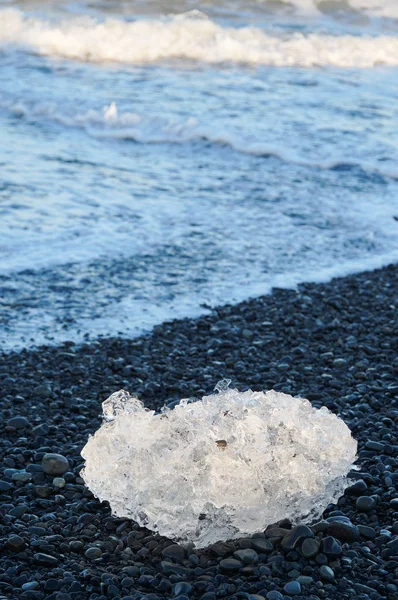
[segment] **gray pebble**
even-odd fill
[[[172,544],[163,549],[162,554],[165,557],[169,558],[173,558],[177,560],[183,560],[186,556],[186,552],[185,548],[181,546],[176,544]]]
[[[58,565],[58,560],[57,558],[47,554],[43,553],[38,553],[34,555],[34,560],[39,564],[50,567],[54,567]]]
[[[373,539],[375,538],[377,534],[375,530],[372,527],[359,524],[358,526],[358,530],[361,536],[365,537],[367,539]]]
[[[324,538],[322,542],[322,548],[324,553],[328,556],[334,557],[339,556],[342,552],[342,547],[339,541],[334,538],[335,537],[329,536],[325,538]]]
[[[43,470],[46,474],[53,475],[62,475],[69,470],[69,463],[67,459],[63,455],[52,453],[46,453],[43,457],[41,465]]]
[[[319,572],[321,579],[322,579],[326,581],[333,581],[334,579],[334,572],[329,566],[323,565],[319,568]]]
[[[173,595],[178,596],[182,594],[190,594],[192,591],[192,585],[186,582],[179,582],[173,586]]]
[[[375,508],[376,504],[375,500],[369,496],[361,496],[357,499],[356,504],[358,510],[365,512],[371,511],[374,507]]]
[[[9,549],[15,552],[19,552],[23,550],[25,547],[25,542],[23,538],[18,535],[12,535],[8,538],[7,543],[7,545]]]
[[[102,553],[101,549],[97,547],[92,547],[88,549],[87,549],[85,553],[85,557],[90,560],[94,560],[99,558],[100,556],[101,558]]]
[[[221,571],[226,573],[239,571],[242,568],[243,564],[238,560],[231,558],[227,558],[220,561],[219,566]]]
[[[30,590],[34,590],[38,588],[39,587],[39,583],[36,581],[32,581],[26,583],[21,586],[22,590],[26,591]]]
[[[24,471],[19,471],[21,472],[17,472],[12,475],[12,480],[16,482],[20,482],[25,483],[31,480],[32,478],[32,474],[28,472]]]
[[[283,596],[280,592],[276,590],[271,590],[273,591],[269,591],[266,595],[266,599],[269,600],[283,600]]]
[[[309,538],[304,540],[302,545],[301,548],[301,552],[305,558],[310,558],[314,556],[319,552],[320,544],[318,540],[313,538]]]
[[[0,480],[0,492],[8,492],[13,487],[12,484],[6,481],[2,480]]]
[[[358,528],[350,522],[338,521],[337,520],[329,523],[328,532],[331,535],[344,542],[353,542],[359,539],[360,536]]]
[[[258,556],[257,552],[254,551],[256,550],[250,549],[242,549],[235,552],[234,553],[235,558],[242,561],[245,565],[253,564],[257,563],[259,557]]]
[[[271,542],[265,538],[252,538],[251,542],[252,546],[252,548],[258,552],[262,553],[266,553],[269,552],[273,550],[273,546]]]
[[[26,418],[22,416],[16,416],[14,417],[13,417],[7,421],[7,426],[12,427],[15,429],[23,429],[29,426],[31,424],[30,423],[27,418]]]
[[[299,582],[297,581],[291,581],[286,584],[283,589],[286,594],[291,595],[297,595],[301,593],[301,586]]]

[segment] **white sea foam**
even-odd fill
[[[242,137],[235,133],[214,125],[205,127],[192,117],[186,119],[144,115],[131,112],[119,112],[114,102],[99,111],[92,109],[79,114],[74,110],[63,109],[54,103],[31,103],[24,101],[6,100],[0,96],[0,107],[20,116],[35,120],[49,119],[67,127],[81,128],[90,136],[100,139],[112,139],[129,140],[145,144],[160,144],[165,143],[178,144],[205,141],[215,145],[226,146],[239,153],[267,158],[274,157],[283,162],[314,169],[328,170],[340,167],[349,167],[358,168],[369,174],[378,174],[387,178],[398,179],[398,172],[396,168],[383,166],[351,157],[337,156],[331,157],[327,160],[320,158],[316,160],[302,156],[288,147],[271,145],[265,142]]]
[[[320,13],[325,13],[332,14],[336,12],[342,12],[355,11],[361,14],[371,17],[377,17],[394,19],[398,19],[398,4],[396,0],[282,0],[283,4],[294,7],[300,13],[305,14],[316,15]],[[268,0],[264,0],[264,3],[267,4]]]
[[[314,16],[321,14],[328,14],[332,15],[336,13],[345,14],[343,13],[355,12],[370,17],[376,17],[394,19],[398,19],[398,3],[394,0],[280,0],[280,9],[292,8],[299,14]],[[275,9],[275,3],[269,0],[258,0],[263,6],[272,5]]]
[[[21,46],[40,54],[94,62],[110,61],[134,64],[150,63],[163,60],[184,59],[214,64],[229,63],[260,65],[313,67],[318,66],[332,66],[346,68],[370,68],[379,65],[398,65],[398,37],[382,35],[376,37],[346,35],[338,36],[314,33],[306,35],[298,32],[283,35],[271,34],[255,27],[224,27],[195,12],[165,19],[141,20],[132,22],[116,19],[101,21],[86,17],[73,18],[57,22],[27,16],[15,9],[0,10],[0,44]]]

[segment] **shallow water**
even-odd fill
[[[398,92],[398,10],[395,2],[370,0],[343,2],[241,2],[233,0],[226,2],[128,2],[61,3],[27,2],[0,2],[0,270],[4,329],[0,337],[4,348],[102,335],[137,334],[168,318],[199,314],[208,307],[266,293],[274,286],[292,286],[301,281],[322,280],[398,260]]]

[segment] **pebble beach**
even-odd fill
[[[398,600],[398,4],[397,0],[19,0],[0,1],[0,600]],[[270,393],[277,404],[257,417],[236,400],[238,428],[247,414],[246,437],[240,429],[234,439],[230,423],[219,434],[217,417],[235,416],[230,394],[225,412],[215,394],[215,417],[196,412],[201,437],[183,414],[175,429],[165,428],[167,446],[159,432],[149,454],[144,443],[155,438],[144,426],[140,439],[120,420],[110,425],[114,437],[95,448],[94,478],[88,479],[81,451],[102,423],[102,403],[113,393],[126,390],[156,412],[225,389],[227,379],[239,392],[273,390],[309,400],[321,413],[294,399],[280,416],[286,397]],[[202,548],[177,543],[128,519],[114,516],[108,503],[95,497],[88,487],[108,500],[116,489],[121,511],[171,536],[182,523],[160,529],[179,505],[187,518],[186,489],[195,489],[190,531]],[[229,518],[226,487],[214,486],[221,478],[232,490],[230,497],[248,516],[223,528],[223,514]],[[158,470],[158,478],[141,478],[130,499],[132,473],[148,472],[148,456]],[[311,495],[317,522],[293,523],[286,519],[309,513],[306,496]],[[241,523],[254,535],[219,542],[219,532],[242,532]],[[208,511],[201,503],[208,485],[219,494]],[[210,536],[199,540],[198,526],[214,525],[214,515],[221,515]],[[125,438],[129,447],[124,462],[112,459]],[[291,406],[305,406],[314,417],[295,418]],[[137,445],[144,459],[127,475]],[[340,499],[356,448],[349,431],[358,443],[358,455]],[[339,453],[345,457],[335,494]],[[218,473],[207,469],[209,455],[217,463]],[[283,451],[283,461],[272,451],[274,441]],[[238,495],[232,485],[246,476]],[[108,406],[106,417],[112,419],[117,408]],[[189,480],[196,468],[202,478]],[[245,449],[256,450],[253,462]],[[136,432],[142,429],[135,413]]]
[[[104,338],[81,346],[72,342],[2,353],[0,362],[2,435],[0,441],[1,464],[0,477],[0,596],[10,600],[167,600],[216,600],[220,598],[259,600],[307,599],[312,600],[396,600],[398,596],[398,480],[397,409],[398,267],[393,266],[333,280],[324,284],[301,284],[294,290],[274,289],[271,294],[237,304],[220,306],[203,317],[165,322],[150,333],[134,339]],[[199,397],[212,391],[218,380],[227,377],[237,389],[278,390],[309,399],[315,407],[325,406],[345,420],[358,444],[357,470],[350,472],[350,486],[336,505],[329,505],[320,522],[297,526],[287,521],[276,523],[251,538],[217,543],[203,550],[184,548],[130,521],[112,517],[108,504],[98,502],[83,484],[81,449],[100,424],[101,402],[121,387],[138,396],[149,408],[158,410],[165,404],[171,406],[182,397]]]

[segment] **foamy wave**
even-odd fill
[[[311,15],[323,13],[333,14],[337,12],[342,13],[342,12],[355,11],[370,17],[386,18],[393,19],[398,19],[398,4],[397,0],[281,0],[285,3],[294,7],[298,12]]]
[[[0,11],[0,44],[22,46],[40,54],[87,61],[113,61],[125,63],[150,63],[163,60],[185,59],[213,64],[230,63],[261,65],[315,67],[325,66],[370,68],[379,65],[398,65],[398,38],[384,35],[376,37],[339,36],[295,33],[284,36],[271,35],[256,27],[233,28],[221,26],[200,14],[188,14],[162,20],[145,20],[130,22],[114,19],[101,22],[86,17],[70,19],[55,23],[37,18],[28,18],[19,10],[8,9]]]
[[[246,139],[234,133],[218,127],[207,127],[201,124],[194,118],[181,119],[142,115],[129,112],[119,113],[115,102],[105,107],[100,111],[92,110],[79,114],[67,109],[61,110],[55,103],[28,103],[24,101],[7,100],[0,97],[0,108],[5,109],[16,115],[37,121],[48,119],[67,127],[74,127],[82,129],[89,135],[98,139],[110,139],[129,140],[144,144],[160,144],[164,143],[179,144],[204,141],[216,145],[227,146],[239,153],[258,156],[266,158],[275,157],[283,162],[305,167],[324,170],[343,168],[358,168],[369,174],[378,174],[385,178],[398,179],[398,169],[391,169],[372,164],[345,158],[335,157],[328,160],[312,160],[301,156],[288,148],[272,146],[250,139]]]

